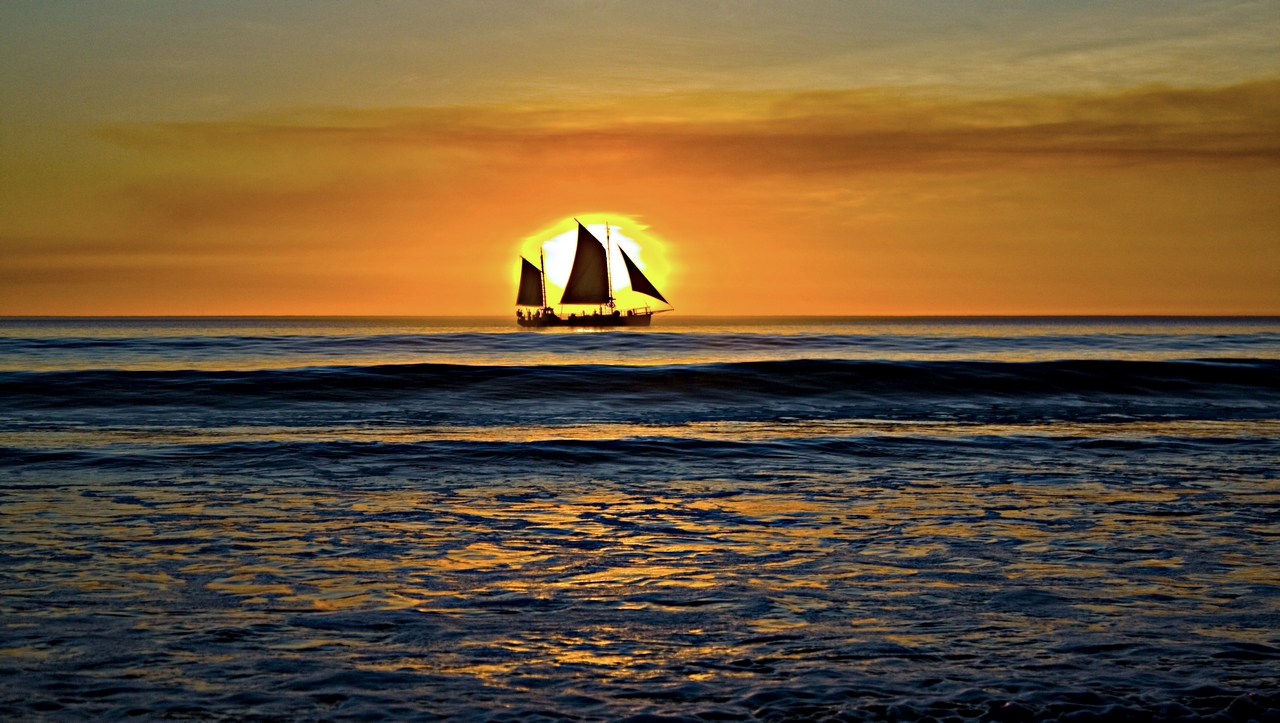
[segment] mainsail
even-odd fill
[[[520,284],[516,305],[543,307],[543,290],[541,274],[540,270],[530,262],[522,257],[522,264]]]
[[[667,301],[643,274],[637,266],[629,257],[621,247],[619,247],[625,265],[629,276],[632,290],[645,294],[669,304]]]
[[[608,274],[608,266],[605,248],[598,239],[579,223],[577,247],[573,265],[561,299],[561,304],[604,304],[611,301]]]

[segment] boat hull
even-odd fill
[[[564,318],[550,314],[534,317],[517,317],[517,325],[526,328],[595,328],[640,327],[650,327],[653,313],[640,313],[631,315],[617,314],[602,314],[572,315]]]

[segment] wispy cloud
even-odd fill
[[[509,268],[521,238],[565,215],[609,208],[643,221],[672,243],[671,290],[686,308],[715,313],[751,307],[751,289],[776,289],[775,311],[792,313],[1234,312],[1278,309],[1275,193],[1280,185],[1280,81],[1266,81],[1213,89],[1144,88],[1119,93],[1055,94],[974,99],[885,90],[671,94],[589,105],[309,110],[215,122],[118,124],[99,130],[124,165],[100,201],[105,225],[92,217],[54,239],[32,234],[4,241],[3,260],[16,274],[0,300],[25,310],[64,273],[83,287],[95,273],[128,303],[115,311],[145,309],[157,297],[188,311],[456,313],[503,309]],[[252,296],[226,296],[253,277]],[[118,292],[125,278],[139,291]]]
[[[679,179],[790,180],[804,187],[868,173],[905,172],[944,174],[1007,167],[1051,171],[1055,168],[1179,163],[1264,166],[1280,164],[1280,80],[1213,89],[1147,88],[1112,94],[1049,95],[975,100],[958,100],[882,91],[791,93],[728,93],[653,97],[604,105],[563,108],[490,106],[412,109],[320,109],[224,122],[116,125],[101,130],[102,137],[157,164],[152,178],[123,189],[121,199],[156,224],[186,226],[223,222],[265,222],[300,214],[317,223],[333,215],[370,214],[410,198],[446,198],[461,184],[496,189],[535,173],[588,184],[617,167],[657,184]]]
[[[382,147],[504,155],[571,151],[578,155],[624,151],[699,168],[737,167],[747,159],[754,168],[784,172],[859,167],[868,163],[912,162],[968,156],[988,163],[991,156],[1074,154],[1102,159],[1275,158],[1280,150],[1280,81],[1265,81],[1215,89],[1147,88],[1112,94],[1047,95],[977,100],[949,100],[898,92],[856,91],[715,94],[656,97],[606,105],[554,109],[487,107],[355,110],[327,109],[225,122],[120,125],[102,129],[103,137],[132,150],[179,152],[281,152],[317,149],[336,154]]]

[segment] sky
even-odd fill
[[[1280,2],[972,2],[533,0],[502,2],[29,2],[0,2],[0,315],[339,314],[512,314],[520,256],[573,228],[574,217],[610,225],[636,244],[645,272],[680,312],[697,314],[1280,314]]]

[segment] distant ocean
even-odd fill
[[[1161,318],[753,319],[660,316],[647,331],[517,332],[513,319],[0,319],[0,717],[8,719],[766,721],[802,720],[997,721],[1280,721],[1280,318]]]

